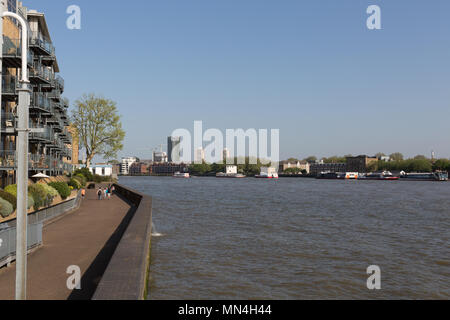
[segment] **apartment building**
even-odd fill
[[[61,96],[64,91],[64,81],[58,74],[60,70],[51,38],[44,14],[24,7],[21,2],[14,0],[0,0],[0,8],[19,14],[29,24],[28,57],[27,61],[31,92],[31,100],[29,112],[29,129],[41,129],[30,133],[29,138],[29,176],[41,172],[50,176],[57,176],[72,172],[72,159],[73,155],[72,136],[68,128],[69,122],[67,111],[69,102]],[[0,186],[15,183],[15,171],[17,164],[16,152],[18,87],[21,64],[21,27],[14,18],[3,18],[3,42],[0,46],[1,57],[0,61],[2,74],[0,124],[1,122],[0,141]]]

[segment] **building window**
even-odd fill
[[[8,11],[12,12],[17,13],[17,0],[9,0],[7,1]]]

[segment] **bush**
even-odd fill
[[[83,169],[78,169],[74,171],[73,175],[76,176],[80,174],[85,177],[87,181],[93,181],[93,174],[90,172],[88,168],[81,168]]]
[[[50,186],[57,190],[59,194],[63,200],[67,199],[67,197],[69,197],[71,193],[70,189],[67,183],[63,182],[53,182],[48,185]]]
[[[6,192],[12,195],[17,198],[17,185],[15,184],[11,185],[8,185],[5,189]],[[29,193],[28,196],[28,201],[27,208],[29,209],[33,207],[34,205],[34,201],[33,197],[31,193]]]
[[[44,186],[43,184],[34,184],[29,186],[28,190],[34,200],[34,206],[33,206],[35,210],[39,210],[40,208],[45,206],[47,205],[49,200],[48,197],[48,192]]]
[[[0,216],[3,218],[5,218],[11,215],[14,211],[13,207],[11,203],[1,198],[0,199]]]
[[[80,189],[81,187],[81,186],[80,182],[76,179],[72,178],[68,184],[71,189]]]
[[[3,190],[0,190],[0,198],[9,202],[13,207],[13,211],[16,210],[17,203],[17,199],[16,196]]]
[[[50,206],[53,202],[54,198],[58,196],[58,191],[54,188],[46,184],[41,184],[42,186],[45,190],[47,194],[44,203],[45,206]]]

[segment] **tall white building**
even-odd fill
[[[230,151],[226,148],[224,148],[223,151],[223,160],[226,161],[229,157],[230,159]]]
[[[125,157],[127,158],[122,158],[122,161],[120,169],[120,173],[123,175],[128,175],[129,173],[129,169],[132,164],[138,161],[139,160],[135,157]]]
[[[167,143],[168,150],[167,154],[168,156],[168,162],[175,163],[176,163],[180,162],[181,150],[181,137],[168,137],[168,145]]]
[[[203,163],[203,162],[205,159],[205,153],[203,148],[199,148],[195,150],[194,162],[197,164]]]

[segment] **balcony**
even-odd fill
[[[18,82],[16,76],[10,75],[3,75],[2,78],[2,98],[7,101],[14,101],[17,95],[18,95],[17,90]]]
[[[65,83],[63,78],[59,75],[58,74],[55,78],[56,83],[56,87],[59,88],[59,89],[61,93],[64,92],[64,87]]]
[[[55,50],[50,40],[45,37],[41,36],[38,32],[32,32],[31,37],[29,43],[29,47],[38,55],[47,57],[47,59],[54,59],[55,54]]]
[[[3,61],[3,66],[13,68],[21,68],[22,58],[21,60],[22,50],[22,44],[20,39],[12,39],[4,35],[3,36],[3,47],[2,51]],[[32,66],[34,58],[32,51],[28,51],[28,66]]]
[[[5,134],[14,135],[16,134],[16,123],[17,119],[15,114],[13,113],[6,113],[2,112],[1,117],[1,132]]]
[[[49,170],[51,161],[49,156],[42,154],[30,154],[29,157],[29,170],[33,170],[37,171],[44,170]]]
[[[7,169],[14,169],[16,166],[16,159],[17,159],[15,151],[7,150],[9,151],[0,151],[0,168]]]
[[[51,142],[53,138],[53,133],[50,127],[41,126],[41,128],[44,127],[44,131],[42,132],[30,132],[29,137],[30,144],[31,143],[42,143],[47,144],[51,143]]]
[[[32,93],[31,98],[30,111],[32,111],[45,114],[45,115],[50,116],[52,112],[50,101],[47,96],[41,93]]]
[[[29,74],[29,79],[31,83],[45,86],[49,91],[53,89],[55,87],[54,76],[53,72],[48,68],[37,62],[35,62],[28,72]]]
[[[60,90],[56,89],[55,89],[50,92],[49,91],[48,97],[56,102],[60,102],[61,100],[61,94]]]

